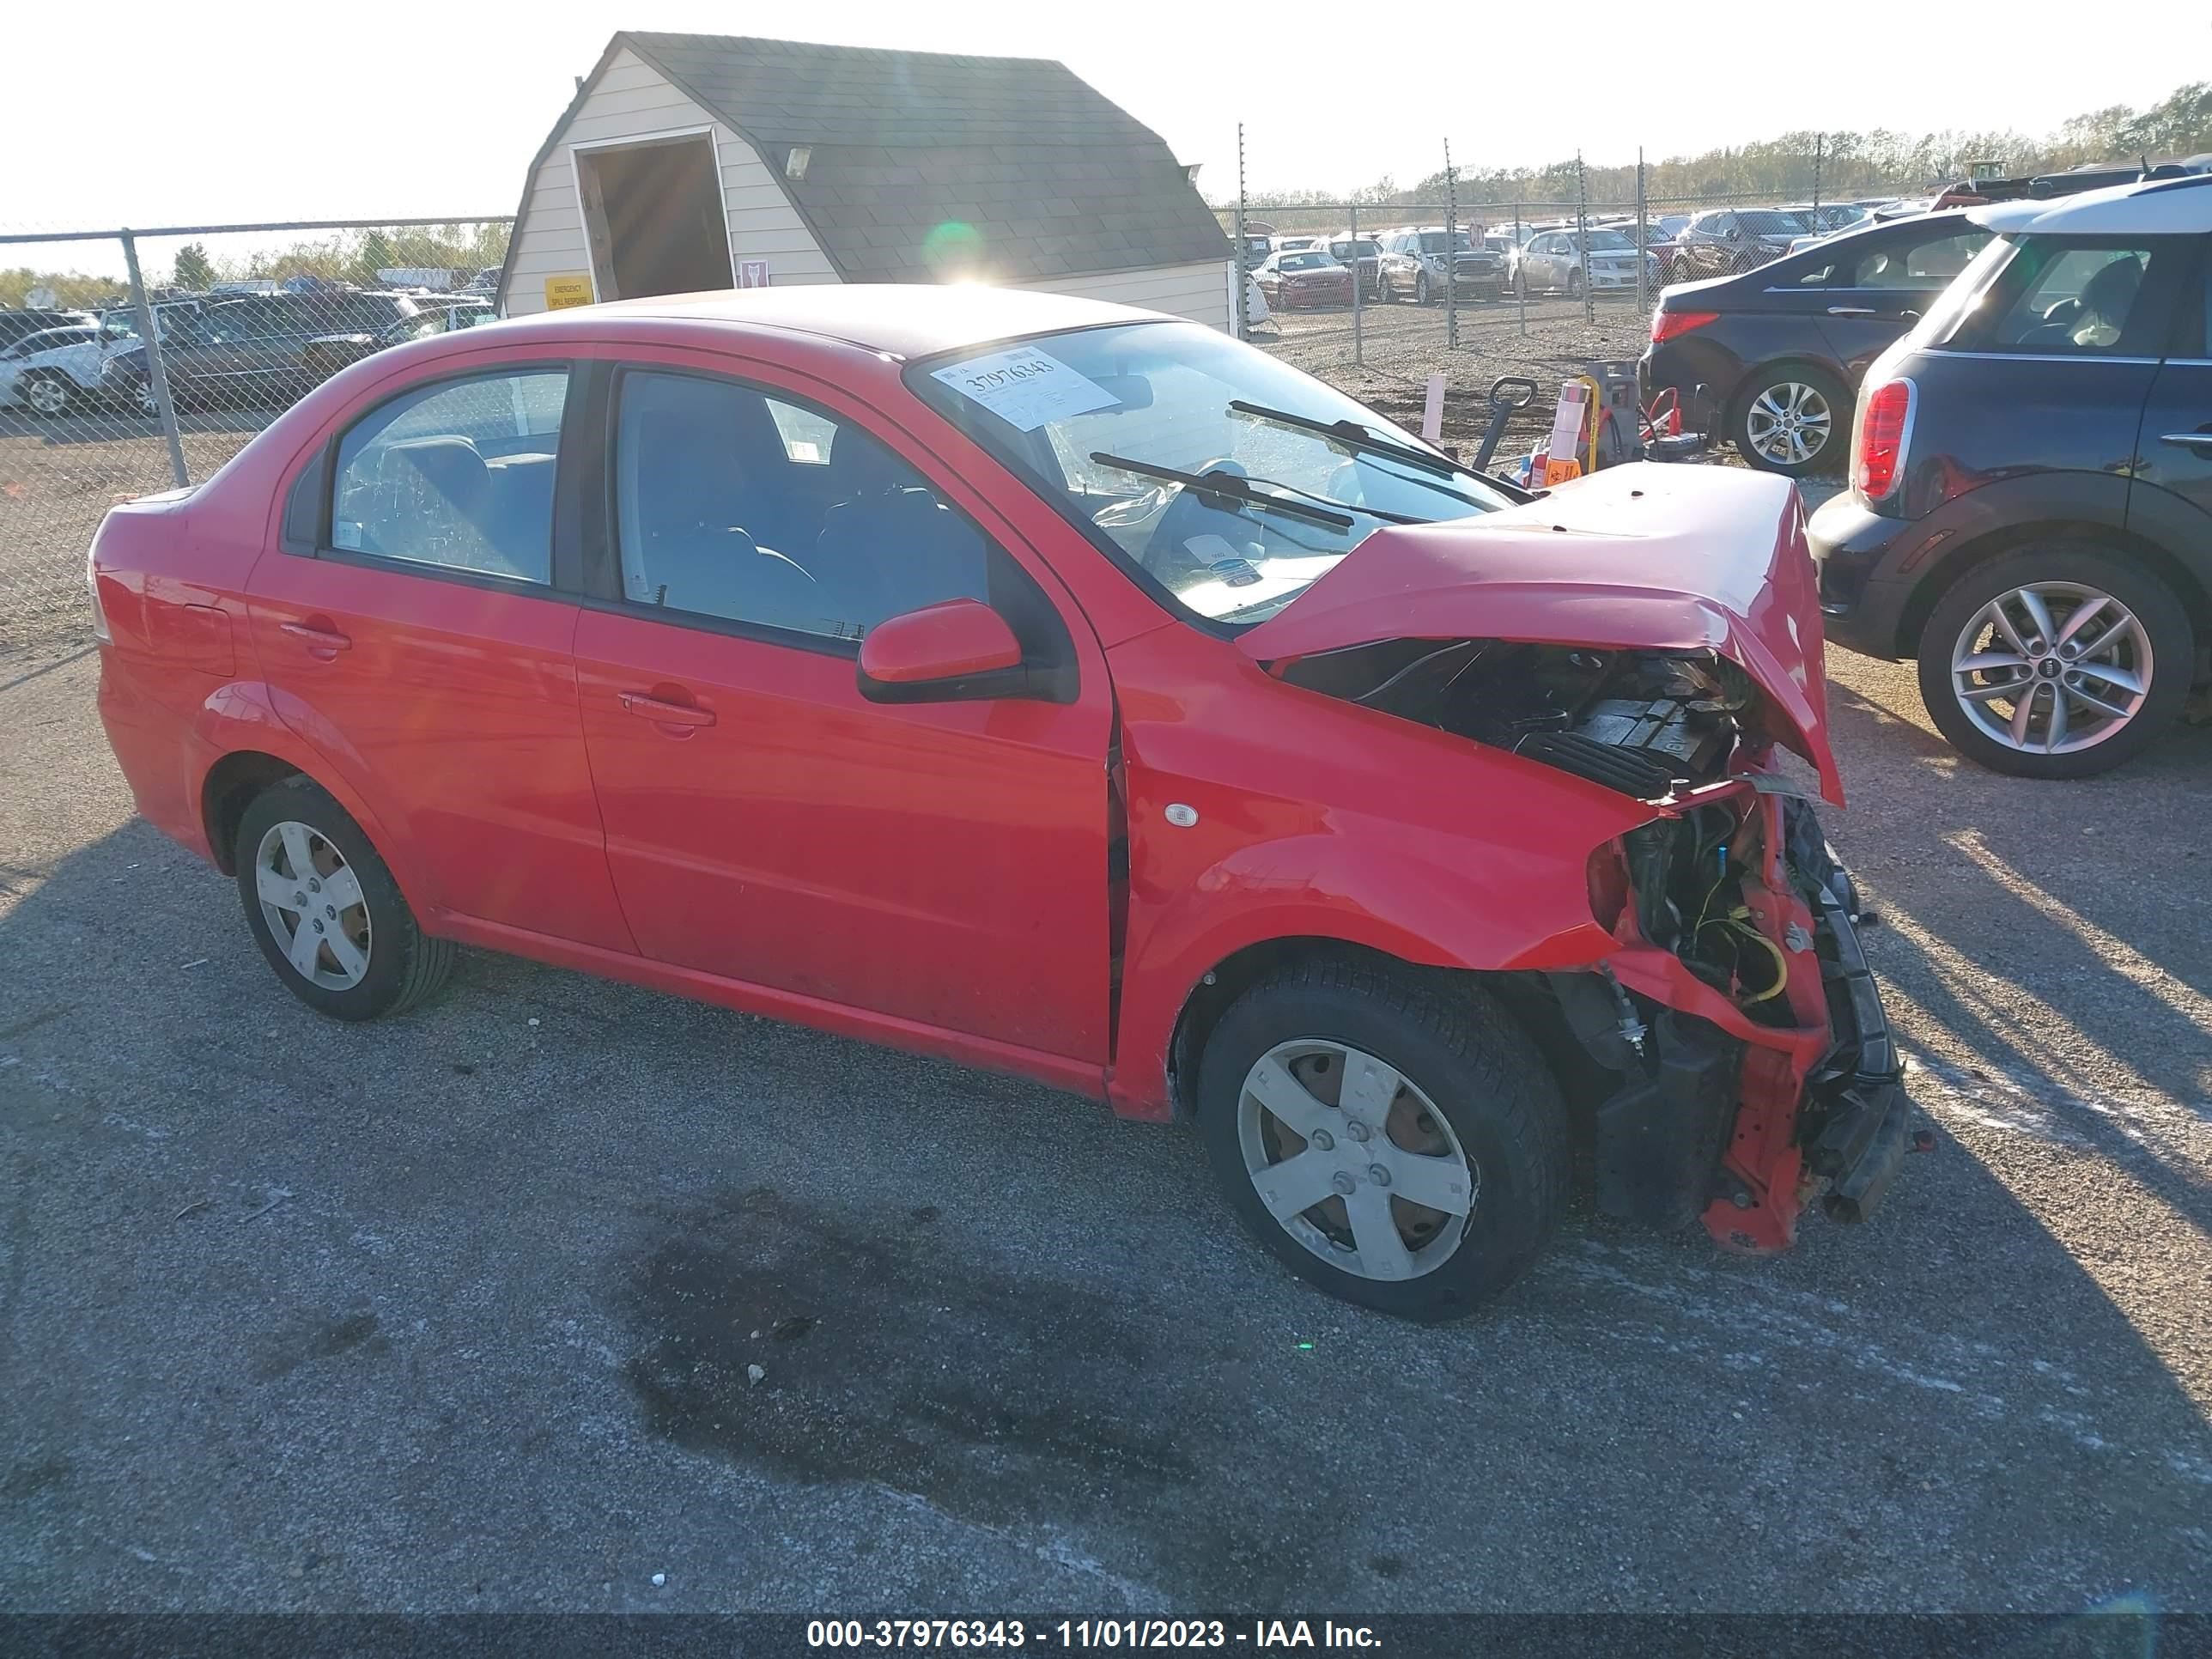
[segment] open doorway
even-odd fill
[[[598,300],[605,301],[729,288],[734,285],[723,198],[713,136],[703,131],[637,142],[574,148],[571,150]]]

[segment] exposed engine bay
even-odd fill
[[[1592,913],[1624,949],[1598,969],[1544,974],[1529,1010],[1571,1034],[1562,1070],[1592,1109],[1598,1200],[1609,1213],[1665,1225],[1700,1215],[1722,1241],[1747,1250],[1785,1248],[1802,1204],[1819,1191],[1832,1218],[1858,1220],[1877,1202],[1905,1151],[1907,1111],[1880,1000],[1856,941],[1857,894],[1823,839],[1813,806],[1758,757],[1746,768],[1739,747],[1765,747],[1759,690],[1741,665],[1712,652],[1621,649],[1468,639],[1390,641],[1301,658],[1278,667],[1285,680],[1539,762],[1659,808],[1649,820],[1594,852],[1589,866]]]
[[[1660,800],[1724,775],[1756,690],[1741,668],[1713,653],[1670,653],[1473,640],[1449,641],[1396,640],[1304,658],[1279,671],[1287,681],[1532,758],[1639,799]]]

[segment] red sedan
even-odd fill
[[[1278,252],[1261,264],[1253,276],[1271,308],[1278,310],[1327,306],[1350,306],[1352,302],[1352,271],[1326,251],[1318,250]]]
[[[1046,1081],[1145,1119],[1194,1116],[1234,1210],[1283,1261],[1339,1296],[1421,1318],[1462,1313],[1518,1276],[1560,1219],[1577,1136],[1589,1138],[1600,1205],[1662,1224],[1699,1214],[1732,1246],[1783,1249],[1813,1197],[1845,1219],[1865,1215],[1901,1161],[1908,1107],[1851,921],[1852,891],[1774,757],[1793,748],[1838,792],[1824,714],[1820,616],[1794,489],[1768,475],[1678,467],[1613,469],[1529,504],[1287,365],[1202,327],[1066,297],[913,287],[795,289],[572,310],[404,344],[344,370],[289,410],[204,486],[117,507],[91,550],[106,729],[146,817],[234,878],[249,931],[284,986],[327,1016],[366,1020],[422,1002],[466,945],[520,955]]]

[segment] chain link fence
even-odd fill
[[[392,343],[489,319],[511,221],[489,219],[325,222],[86,232],[0,224],[0,648],[68,639],[89,629],[82,588],[85,555],[101,517],[114,501],[203,481],[300,396],[343,367]]]

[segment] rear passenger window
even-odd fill
[[[336,549],[538,584],[550,583],[554,474],[568,378],[564,369],[535,369],[436,383],[384,404],[349,431],[338,443],[329,542]]]
[[[617,537],[624,597],[641,605],[854,641],[887,617],[956,597],[988,600],[990,544],[966,518],[939,499],[920,475],[872,435],[849,423],[730,380],[634,370],[621,380],[614,471]]]
[[[1863,254],[1856,261],[1847,285],[1860,288],[1896,287],[1924,289],[1944,288],[1963,270],[1989,237],[1987,232],[1975,230],[1948,237],[1905,245],[1892,244],[1885,249]]]

